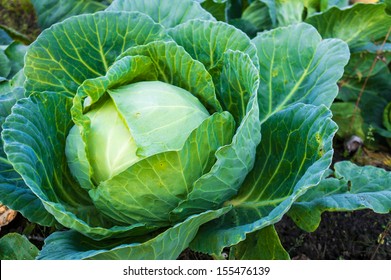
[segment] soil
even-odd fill
[[[318,229],[312,233],[308,233],[296,227],[290,219],[286,217],[276,225],[276,229],[279,234],[283,245],[290,255],[292,259],[335,260],[341,259],[352,260],[368,260],[372,259],[383,260],[391,260],[391,214],[385,215],[377,214],[369,210],[363,210],[352,212],[327,212],[322,215],[322,221]]]

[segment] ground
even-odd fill
[[[283,245],[293,259],[311,259],[320,260],[357,259],[361,260],[378,259],[387,260],[391,259],[391,215],[385,215],[377,214],[369,210],[351,212],[327,212],[322,215],[322,221],[318,229],[312,233],[308,233],[297,228],[291,220],[287,217],[277,224],[276,228],[279,233]]]

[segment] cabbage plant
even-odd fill
[[[227,23],[219,22],[196,1],[186,0],[114,1],[105,11],[71,17],[46,29],[29,48],[25,57],[24,75],[26,79],[23,86],[10,86],[1,94],[2,126],[0,199],[3,203],[20,212],[32,222],[61,229],[47,238],[38,259],[175,259],[186,248],[216,256],[220,255],[224,248],[232,247],[232,258],[288,258],[273,227],[292,207],[290,214],[300,224],[308,209],[317,209],[315,220],[326,208],[318,209],[322,199],[321,194],[333,196],[334,192],[312,192],[317,200],[311,204],[311,192],[328,175],[333,153],[332,142],[337,126],[331,119],[330,106],[338,92],[337,83],[350,56],[346,43],[338,39],[322,39],[314,27],[301,23],[261,33],[251,40],[245,33]],[[388,212],[390,207],[385,207],[378,211]]]

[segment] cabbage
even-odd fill
[[[50,234],[38,256],[39,259],[174,259],[187,248],[217,256],[227,247],[233,247],[233,257],[249,256],[250,251],[239,253],[257,239],[268,238],[283,259],[287,256],[272,225],[292,208],[291,216],[304,217],[307,199],[311,203],[311,192],[326,176],[332,160],[332,140],[338,126],[332,121],[329,108],[338,92],[337,83],[350,56],[347,44],[338,39],[323,39],[314,27],[305,22],[260,33],[252,39],[235,27],[217,20],[195,0],[116,0],[104,11],[71,17],[44,30],[27,51],[24,69],[26,80],[23,85],[0,96],[5,118],[2,125],[0,196],[3,203],[23,213],[26,218],[39,224],[49,226],[60,225],[67,229]],[[21,98],[19,90],[23,90],[25,98]]]

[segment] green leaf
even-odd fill
[[[28,45],[32,43],[31,39],[27,37],[27,36],[12,28],[13,27],[6,26],[0,23],[0,30],[3,31],[8,34],[10,39],[11,37],[11,42],[7,42],[7,39],[3,37],[1,38],[0,39],[0,44],[2,44],[6,45],[11,43],[12,41],[12,39],[16,41],[18,41],[24,44]],[[2,40],[4,40],[4,38],[7,43],[2,43]]]
[[[302,22],[302,17],[304,9],[304,4],[302,0],[293,0],[289,1],[283,0],[277,0],[275,6],[276,4],[276,18],[279,26],[288,26],[288,25],[297,23]]]
[[[246,8],[248,4],[246,0],[245,1],[239,0],[230,0],[228,1],[215,1],[217,2],[221,2],[226,3],[226,9],[227,19],[230,21],[232,19],[240,18],[242,14],[242,11]]]
[[[237,196],[226,202],[225,205],[233,205],[234,207],[231,211],[222,217],[202,227],[198,235],[191,245],[192,249],[206,253],[210,253],[219,255],[223,248],[234,245],[245,239],[247,234],[259,230],[280,220],[283,215],[288,211],[294,201],[309,189],[318,184],[323,174],[328,168],[331,163],[332,153],[332,139],[336,130],[336,125],[331,120],[331,115],[328,109],[323,106],[316,107],[311,105],[297,104],[279,112],[270,117],[262,126],[262,140],[257,149],[257,157],[254,167],[242,185]]]
[[[259,0],[266,4],[268,8],[273,27],[280,26],[288,26],[288,25],[302,22],[306,16],[318,13],[328,9],[331,6],[336,5],[341,6],[345,6],[348,4],[348,0],[333,0],[329,1],[325,0],[303,0],[305,1],[297,0],[290,1],[282,0],[278,0],[274,1],[270,0]]]
[[[71,18],[44,31],[30,47],[26,55],[24,72],[27,78],[25,86],[27,92],[51,91],[70,96],[74,96],[79,86],[86,80],[97,77],[104,76],[117,57],[131,46],[142,45],[155,40],[169,38],[165,35],[161,26],[155,23],[147,16],[139,13],[102,12],[91,15],[82,15]],[[116,30],[116,32],[109,32],[109,27]]]
[[[391,101],[390,104],[389,102],[384,110],[383,115],[383,124],[385,128],[389,131],[391,131]]]
[[[259,0],[262,2],[266,4],[269,10],[269,14],[272,22],[272,26],[275,27],[277,26],[277,20],[276,1],[272,0]]]
[[[49,27],[55,23],[62,21],[67,18],[76,15],[84,14],[88,13],[92,13],[103,10],[108,6],[100,2],[104,1],[94,0],[31,0],[38,17],[38,22],[41,28],[45,29]]]
[[[52,215],[47,212],[42,203],[34,193],[27,187],[19,174],[14,169],[3,150],[3,141],[0,137],[0,201],[11,208],[22,213],[22,215],[32,222],[40,224],[40,225],[49,226],[54,224],[54,219]],[[23,89],[10,87],[9,92],[1,93],[0,96],[0,133],[2,130],[2,126],[6,118],[11,112],[12,106],[20,99],[24,97],[24,93]]]
[[[2,134],[4,145],[4,149],[9,161],[17,172],[21,175],[25,183],[42,202],[44,206],[60,223],[66,227],[75,229],[85,234],[98,239],[114,235],[120,235],[126,232],[128,236],[130,231],[136,235],[150,230],[140,223],[128,226],[115,226],[111,220],[104,216],[97,210],[87,192],[78,185],[72,177],[68,168],[65,153],[65,145],[66,137],[73,124],[70,114],[72,99],[68,97],[49,92],[45,92],[38,95],[33,94],[29,98],[20,100],[14,105],[12,113],[5,121]]]
[[[229,49],[235,51],[235,50],[247,53],[255,66],[258,66],[258,60],[255,47],[250,41],[250,39],[241,31],[232,26],[222,22],[215,22],[199,20],[194,20],[177,26],[169,31],[169,33],[178,44],[184,47],[187,52],[196,60],[204,64],[207,70],[211,70],[215,67],[219,68],[225,52]]]
[[[12,39],[5,30],[3,30],[0,26],[0,45],[7,45],[11,44],[13,40]]]
[[[342,138],[345,139],[353,135],[356,135],[363,139],[365,138],[365,134],[363,130],[363,124],[364,122],[361,113],[360,109],[356,109],[356,104],[351,102],[337,102],[331,105],[331,110],[333,113],[333,119],[337,124],[339,128],[337,132],[337,135]]]
[[[18,72],[23,68],[24,63],[23,59],[27,49],[27,47],[21,43],[16,41],[11,41],[11,43],[2,46],[0,41],[0,82],[10,79]],[[7,43],[8,41],[6,38],[5,40]]]
[[[230,259],[241,260],[288,260],[290,259],[289,255],[283,247],[274,226],[268,226],[258,231],[248,234],[247,235],[245,240],[236,245],[231,248],[230,255]]]
[[[345,78],[340,81],[340,91],[338,95],[338,98],[346,102],[352,102],[356,103],[359,96],[360,96],[359,109],[366,125],[372,127],[376,133],[389,138],[391,137],[391,133],[387,131],[383,125],[383,112],[388,103],[391,102],[391,96],[389,93],[391,86],[390,71],[386,68],[381,71],[377,74],[366,79]],[[365,84],[365,90],[363,90]]]
[[[194,237],[198,230],[199,226],[226,213],[230,208],[223,208],[215,211],[208,211],[198,215],[190,217],[187,220],[172,227],[155,236],[146,236],[146,240],[128,239],[101,241],[94,241],[74,231],[58,232],[54,233],[46,239],[45,244],[38,258],[41,259],[82,259],[121,260],[165,260],[176,259],[183,250],[187,248],[189,243]]]
[[[174,85],[186,90],[198,98],[205,107],[211,112],[219,112],[222,110],[219,102],[216,97],[214,84],[211,75],[207,72],[202,64],[191,57],[184,49],[173,42],[153,42],[144,46],[138,46],[130,48],[119,57],[130,56],[134,56],[138,55],[149,57],[152,61],[157,73],[157,80],[159,80]]]
[[[374,48],[370,50],[366,50],[361,52],[352,53],[348,64],[345,68],[344,76],[347,77],[357,78],[359,80],[363,79],[366,77],[375,75],[387,68],[387,61],[390,61],[391,57],[391,44],[386,44],[382,47]],[[367,45],[366,48],[372,47]],[[378,59],[381,57],[381,60]]]
[[[217,94],[226,109],[233,113],[238,126],[234,137],[231,144],[222,147],[216,153],[217,161],[210,171],[201,176],[194,184],[194,188],[189,194],[186,200],[183,202],[173,211],[175,219],[182,219],[191,213],[197,213],[211,209],[215,209],[231,197],[236,194],[247,173],[251,170],[254,162],[255,150],[260,140],[260,135],[259,131],[260,127],[258,106],[257,101],[257,90],[259,81],[256,68],[252,63],[250,57],[246,54],[239,51],[227,51],[223,56],[221,72],[214,75]]]
[[[10,70],[9,77],[12,77],[23,68],[24,64],[24,56],[28,48],[28,47],[21,43],[20,42],[14,41],[5,49],[5,53],[10,61],[10,65],[11,69]]]
[[[343,8],[349,5],[349,0],[329,0],[327,1],[326,1],[328,5],[328,9],[329,8],[333,6],[336,6],[342,8]]]
[[[215,20],[213,16],[201,7],[200,3],[190,0],[173,0],[169,1],[155,0],[114,0],[112,4],[108,7],[107,11],[137,11],[148,15],[156,22],[167,28],[174,27],[180,24],[193,19],[211,20]]]
[[[273,114],[292,104],[300,102],[308,104],[318,105],[322,104],[329,107],[339,91],[336,83],[341,77],[343,73],[343,67],[347,64],[349,57],[349,51],[345,43],[336,39],[332,39],[322,40],[316,30],[311,26],[303,23],[287,27],[275,29],[271,31],[260,33],[253,41],[258,50],[260,75],[261,80],[258,94],[260,109],[260,119],[263,121]]]
[[[16,233],[10,233],[0,238],[0,260],[34,260],[37,256],[39,252],[38,248],[29,241],[26,237]]]
[[[146,157],[167,151],[180,150],[191,132],[199,127],[204,120],[210,116],[209,112],[205,108],[200,101],[189,92],[181,88],[157,81],[151,82],[141,82],[110,90],[108,93],[116,105],[116,110],[124,121],[138,147],[136,153],[138,157]],[[152,99],[154,102],[146,103],[146,99]],[[150,105],[154,105],[152,111]]]
[[[309,190],[305,195],[295,202],[288,214],[299,227],[310,232],[314,231],[318,226],[321,220],[321,214],[326,211],[352,211],[364,209],[370,209],[377,213],[385,214],[391,212],[391,172],[371,166],[358,166],[348,161],[343,161],[335,164],[334,169],[334,174],[323,179],[318,186]]]
[[[391,13],[391,0],[384,0],[384,2],[386,5],[387,6],[386,10],[390,15]]]
[[[229,111],[234,117],[237,124],[239,125],[243,120],[246,115],[249,108],[249,102],[251,97],[256,95],[259,85],[258,71],[247,54],[237,51],[228,50],[223,56],[221,74],[216,72],[213,76],[216,88],[216,93],[218,98],[222,103],[223,109]]]
[[[214,155],[217,149],[231,141],[234,128],[234,123],[231,115],[227,112],[216,113],[201,123],[199,127],[191,133],[181,150],[161,153],[148,157],[134,164],[125,171],[102,183],[95,189],[91,190],[90,194],[95,204],[102,212],[116,220],[129,224],[140,222],[156,226],[166,226],[170,224],[169,214],[178,204],[182,200],[186,198],[187,193],[191,191],[193,183],[201,176],[211,168],[215,161]]]
[[[197,1],[199,0],[196,1],[201,2],[201,6],[207,11],[211,14],[216,18],[216,20],[225,22],[227,20],[226,9],[226,5],[227,7],[226,1],[206,0]]]
[[[251,37],[255,37],[257,32],[265,30],[272,29],[272,22],[270,17],[269,10],[268,6],[261,1],[254,1],[244,10],[242,15],[240,19],[236,20],[231,20],[230,23],[234,25],[238,28],[242,30]]]
[[[352,49],[364,46],[370,42],[376,42],[383,39],[386,35],[391,25],[391,16],[386,13],[386,4],[374,4],[370,5],[361,3],[342,9],[334,6],[325,12],[315,15],[306,19],[306,22],[312,25],[316,28],[323,38],[338,38],[344,40],[349,46]]]
[[[3,50],[0,47],[0,77],[7,78],[11,71],[11,63],[9,60],[9,59]]]

